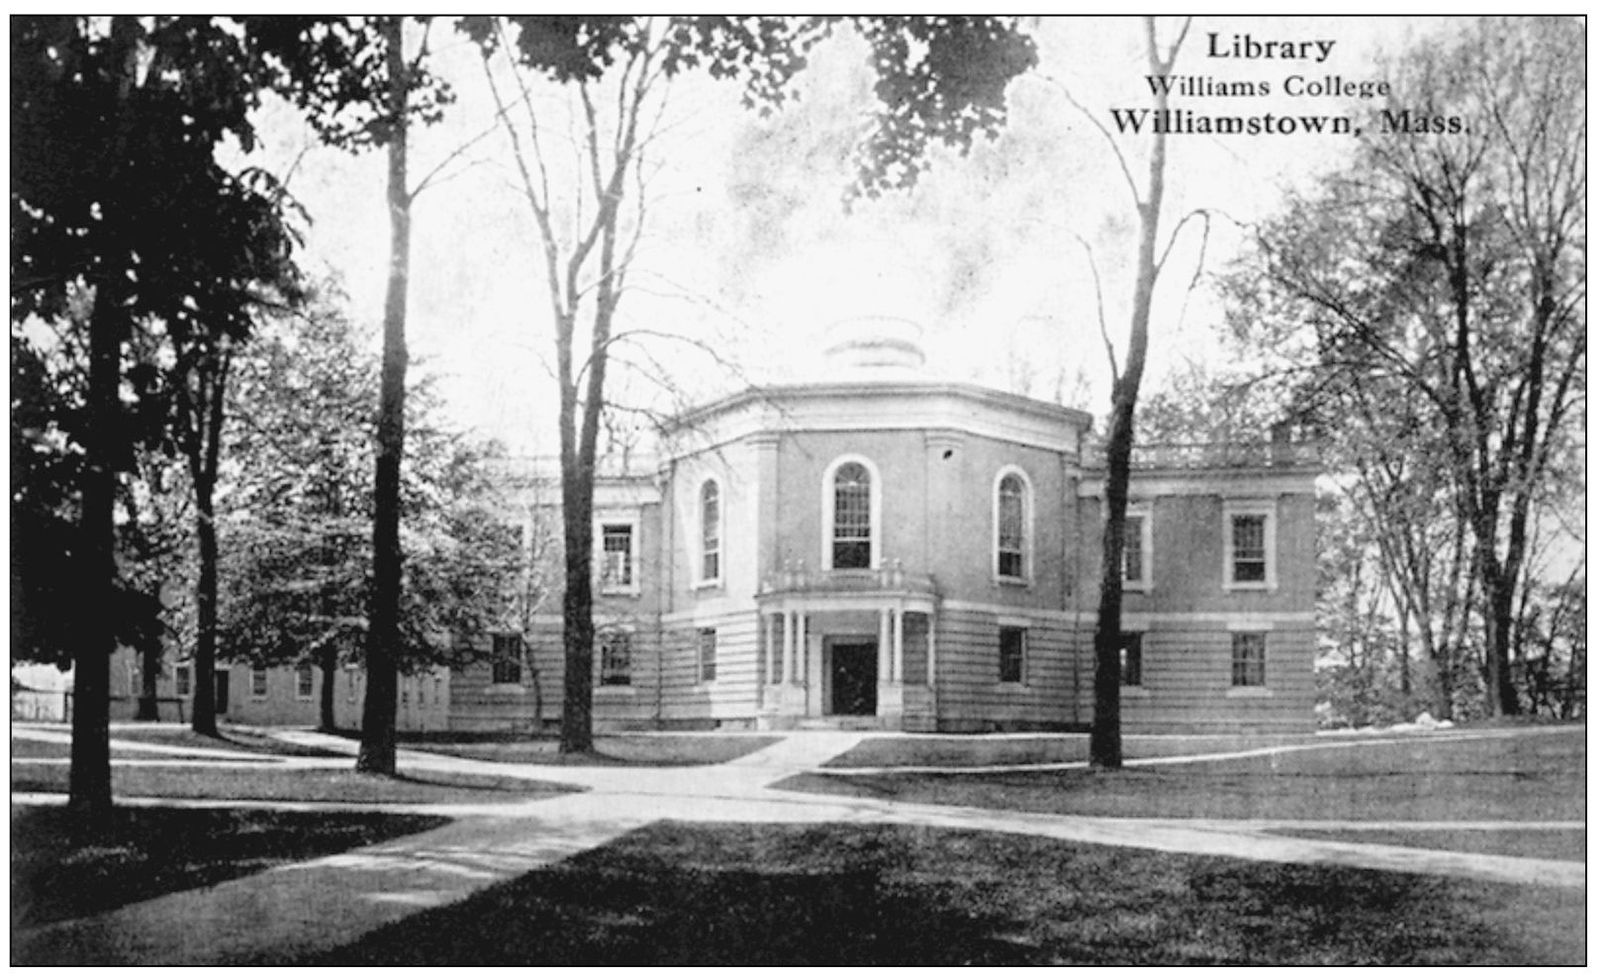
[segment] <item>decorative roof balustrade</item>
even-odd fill
[[[803,561],[793,560],[784,570],[765,576],[760,585],[760,594],[809,593],[853,593],[898,592],[937,595],[937,584],[932,575],[906,572],[898,559],[884,559],[879,568],[821,570],[807,568]]]
[[[1318,442],[1252,441],[1155,444],[1134,447],[1130,457],[1132,470],[1201,469],[1277,469],[1317,466],[1321,461]],[[1082,462],[1086,468],[1103,469],[1106,465],[1106,453],[1103,445],[1090,445],[1084,450]]]

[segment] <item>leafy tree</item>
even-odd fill
[[[859,32],[869,43],[879,106],[850,195],[872,195],[913,185],[926,165],[925,152],[932,142],[968,149],[977,133],[993,133],[1005,118],[1005,85],[1035,62],[1033,43],[1010,23],[995,18],[575,17],[473,18],[459,26],[480,45],[541,247],[539,261],[555,336],[564,554],[564,707],[559,749],[566,752],[588,751],[592,743],[592,663],[594,640],[591,581],[593,491],[610,360],[624,335],[616,323],[638,241],[648,222],[645,161],[677,76],[690,70],[741,82],[744,104],[768,113],[783,105],[812,48],[841,24]],[[572,137],[580,152],[580,187],[556,192],[532,87],[544,80],[568,86],[581,124]],[[515,65],[514,95],[505,95],[492,64],[501,56]]]
[[[113,518],[116,472],[129,467],[129,437],[122,420],[124,347],[134,331],[155,323],[197,334],[243,336],[249,331],[255,287],[291,281],[290,242],[276,196],[218,165],[213,149],[228,136],[249,149],[255,142],[249,118],[261,78],[238,32],[210,18],[29,16],[11,19],[12,105],[12,318],[77,323],[86,337],[88,373],[83,423],[68,435],[83,454],[78,491],[80,530],[72,545],[83,605],[109,609],[119,604]],[[69,635],[76,670],[69,805],[86,813],[103,814],[111,805],[108,735],[108,662],[118,636],[111,616],[90,616]],[[75,301],[88,308],[81,320],[69,318]]]
[[[404,16],[382,16],[369,18],[273,17],[247,18],[253,42],[279,66],[278,86],[302,108],[327,143],[355,152],[383,146],[387,155],[387,201],[391,222],[390,264],[384,308],[383,348],[377,425],[372,543],[374,571],[368,611],[365,656],[368,678],[358,770],[395,773],[397,668],[403,577],[401,475],[404,453],[407,356],[406,327],[413,201],[430,185],[440,166],[416,184],[409,179],[409,136],[413,126],[437,121],[452,97],[449,87],[429,72],[429,18],[421,19],[422,30],[409,47]]]
[[[1236,330],[1309,371],[1328,423],[1358,439],[1399,446],[1399,452],[1361,454],[1356,463],[1373,474],[1401,453],[1417,454],[1425,463],[1399,476],[1419,480],[1411,498],[1433,499],[1432,485],[1449,487],[1452,512],[1468,533],[1469,580],[1478,588],[1488,711],[1508,715],[1520,707],[1511,674],[1516,606],[1524,568],[1535,546],[1539,502],[1583,434],[1585,328],[1584,305],[1584,31],[1572,20],[1533,18],[1510,21],[1482,20],[1427,42],[1391,68],[1395,82],[1386,115],[1399,127],[1425,114],[1458,119],[1458,131],[1392,133],[1385,124],[1364,135],[1353,163],[1263,229],[1258,259],[1233,282]],[[1399,417],[1382,440],[1373,431],[1386,409]]]
[[[374,569],[368,531],[372,524],[373,476],[371,457],[380,366],[361,332],[350,324],[327,295],[305,312],[274,321],[240,357],[227,437],[228,488],[224,495],[225,585],[221,645],[226,656],[265,665],[315,661],[322,671],[320,726],[334,729],[333,681],[341,663],[362,663]],[[402,544],[408,568],[401,598],[397,662],[403,672],[460,660],[466,654],[462,636],[485,631],[503,610],[499,598],[518,551],[502,532],[500,496],[492,470],[496,448],[473,444],[440,422],[441,405],[426,380],[416,383],[407,404],[412,446],[402,470]]]

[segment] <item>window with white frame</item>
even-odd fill
[[[1025,682],[1025,668],[1027,652],[1027,628],[1020,626],[1006,625],[999,628],[999,682],[1004,683],[1020,684]]]
[[[1022,582],[1028,580],[1031,502],[1027,480],[1019,470],[1008,469],[1001,472],[996,481],[995,504],[996,553],[995,566],[996,577],[1001,580]]]
[[[1244,504],[1229,503],[1224,508],[1224,587],[1230,589],[1273,589],[1276,585],[1276,510],[1272,503]]]
[[[858,461],[846,461],[836,467],[831,480],[832,505],[830,567],[834,569],[855,568],[869,568],[873,566],[874,516],[874,490],[871,472],[867,466]]]
[[[630,686],[631,680],[632,639],[630,633],[616,627],[600,632],[598,639],[599,659],[599,686]]]
[[[192,695],[192,667],[186,663],[175,666],[175,695],[181,697],[187,697]]]
[[[718,646],[716,629],[711,628],[700,628],[697,633],[697,652],[699,682],[713,682],[717,675],[717,652]]]
[[[701,541],[701,582],[717,581],[721,575],[721,508],[722,502],[719,484],[712,478],[703,483],[700,493]]]
[[[1122,578],[1124,589],[1140,591],[1148,590],[1152,583],[1153,562],[1152,549],[1152,517],[1148,504],[1137,505],[1130,503],[1125,520],[1122,559]]]
[[[263,667],[253,667],[250,671],[250,695],[254,698],[266,698],[268,694],[268,670]]]
[[[313,698],[314,692],[314,677],[312,664],[303,662],[297,665],[295,670],[296,690],[296,697],[300,700],[309,700]]]
[[[602,549],[602,561],[599,574],[600,590],[606,593],[632,590],[634,586],[634,525],[626,523],[604,523],[601,527]]]
[[[1231,657],[1231,687],[1262,687],[1266,685],[1266,632],[1236,632],[1231,635],[1232,648]]]
[[[522,675],[522,661],[524,645],[522,636],[517,633],[500,633],[492,635],[492,684],[516,685],[521,683]]]

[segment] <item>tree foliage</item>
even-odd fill
[[[240,357],[228,436],[227,488],[221,503],[225,564],[221,646],[224,656],[263,665],[311,662],[323,668],[326,694],[337,666],[363,663],[373,580],[371,534],[374,503],[372,455],[380,366],[365,337],[327,297],[305,312],[279,319]],[[518,564],[517,544],[510,541],[501,518],[502,500],[493,470],[497,447],[475,443],[448,425],[427,377],[416,380],[407,403],[411,449],[403,465],[401,538],[408,569],[400,598],[398,665],[404,672],[462,660],[470,647],[463,639],[491,628],[504,610],[500,599],[509,567]]]
[[[177,334],[245,336],[262,289],[294,284],[293,235],[283,217],[283,199],[269,176],[255,172],[231,173],[218,163],[214,149],[227,138],[250,150],[255,140],[249,117],[263,76],[237,30],[210,17],[32,16],[12,18],[11,319],[73,325],[83,333],[87,376],[83,425],[68,435],[84,454],[77,495],[80,525],[71,559],[79,571],[81,599],[91,607],[112,608],[119,602],[114,535],[115,472],[132,464],[123,410],[125,346],[135,331],[156,323]],[[117,634],[112,618],[90,618],[70,637],[76,669],[70,804],[97,814],[110,808],[107,671]]]
[[[436,122],[452,99],[450,87],[430,72],[430,17],[414,20],[392,15],[365,18],[314,16],[248,18],[247,25],[256,47],[277,70],[274,86],[301,107],[326,142],[355,152],[378,147],[386,151],[386,197],[391,227],[376,438],[372,550],[374,569],[367,619],[365,660],[368,672],[358,770],[395,773],[397,665],[404,566],[401,537],[401,486],[405,444],[408,352],[406,338],[413,201],[431,184],[430,174],[416,184],[410,177],[409,133],[414,126]]]
[[[1258,254],[1229,285],[1237,335],[1306,372],[1305,405],[1345,448],[1368,493],[1382,553],[1402,589],[1403,612],[1421,631],[1439,626],[1441,638],[1425,635],[1426,654],[1443,656],[1460,614],[1431,592],[1450,572],[1476,587],[1489,712],[1512,713],[1520,707],[1512,677],[1517,603],[1543,517],[1539,506],[1584,438],[1584,34],[1573,20],[1534,18],[1510,21],[1479,21],[1426,43],[1391,68],[1395,82],[1390,110],[1460,117],[1463,130],[1441,134],[1367,133],[1353,161],[1262,229]],[[1438,518],[1451,520],[1430,539],[1415,534]]]

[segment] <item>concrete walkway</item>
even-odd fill
[[[797,773],[815,770],[868,735],[855,732],[797,733],[725,765],[680,768],[568,767],[477,761],[415,751],[398,753],[402,770],[491,773],[585,786],[590,791],[521,803],[361,806],[391,810],[439,811],[465,817],[439,829],[125,907],[99,916],[13,933],[13,957],[90,964],[177,964],[270,963],[331,948],[425,908],[462,900],[481,889],[592,848],[654,821],[781,823],[891,823],[1035,835],[1067,841],[1290,863],[1321,863],[1503,882],[1584,888],[1585,864],[1268,835],[1278,828],[1332,827],[1334,823],[1106,818],[905,803],[777,790],[768,786]],[[286,741],[355,752],[353,742],[305,732],[284,732]],[[328,759],[294,757],[285,764],[326,767]]]

